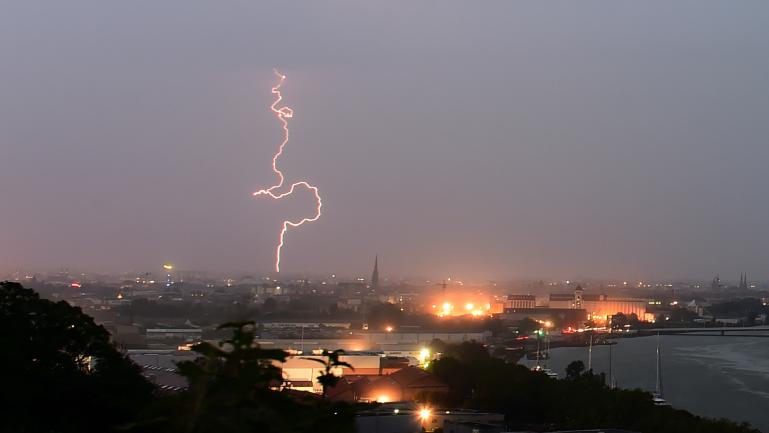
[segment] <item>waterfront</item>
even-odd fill
[[[736,421],[747,421],[764,432],[769,432],[769,339],[756,337],[674,336],[661,336],[660,343],[662,354],[664,395],[674,407],[707,417],[723,417]],[[651,391],[655,390],[655,353],[657,337],[619,339],[617,344],[612,346],[613,374],[618,386],[624,388],[639,388]],[[551,350],[550,368],[563,379],[566,367],[572,360],[581,360],[588,364],[588,349],[584,347],[565,347]],[[609,372],[609,346],[593,346],[592,363],[595,372]],[[523,360],[527,365],[533,362]]]

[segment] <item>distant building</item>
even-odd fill
[[[577,285],[575,289],[574,296],[574,308],[579,309],[583,308],[583,296],[584,292],[583,288],[579,285]]]
[[[583,300],[584,308],[588,313],[590,319],[601,321],[605,320],[618,313],[622,313],[626,315],[635,314],[639,320],[646,320],[646,308],[648,303],[645,299],[618,297],[610,297],[603,294],[597,295],[585,295]]]
[[[146,338],[148,341],[159,340],[166,340],[193,341],[200,341],[202,336],[202,328],[150,328],[146,330]]]
[[[341,298],[337,300],[336,306],[340,310],[349,310],[357,312],[362,311],[364,303],[362,298]]]
[[[548,307],[555,309],[576,309],[575,300],[575,295],[572,293],[556,293],[554,294],[550,294],[549,298]]]
[[[335,293],[341,296],[360,296],[366,292],[366,286],[364,282],[337,282]]]
[[[423,330],[418,332],[369,332],[365,334],[365,339],[369,346],[386,346],[400,343],[417,345],[422,344],[428,344],[434,340],[437,339],[447,343],[459,343],[467,341],[472,341],[485,342],[493,334],[489,331],[457,332],[438,332]]]
[[[327,390],[327,397],[332,400],[353,402],[364,401],[393,402],[398,401],[414,401],[418,394],[429,392],[447,392],[449,387],[431,374],[417,367],[409,365],[409,360],[404,358],[384,357],[374,354],[341,355],[340,361],[348,363],[354,368],[340,367],[331,371],[341,379],[334,387]],[[281,369],[284,380],[283,386],[295,390],[319,393],[323,391],[317,377],[323,373],[324,366],[312,359],[324,360],[318,356],[292,356],[282,363],[276,363]]]
[[[542,321],[551,321],[565,327],[572,326],[570,327],[578,328],[582,326],[588,318],[587,312],[583,309],[538,307],[534,308],[521,308],[517,309],[513,308],[505,309],[503,314],[497,316],[504,321],[519,321],[526,318]]]
[[[717,273],[716,275],[711,282],[711,289],[714,291],[718,291],[722,289],[723,287],[720,281],[720,277]]]
[[[324,358],[320,356],[292,356],[282,363],[277,363],[281,369],[284,380],[284,386],[293,389],[318,393],[322,392],[322,387],[317,380],[318,376],[323,373],[324,366],[313,359],[324,361]],[[353,369],[338,367],[332,372],[338,376],[344,377],[348,375],[365,376],[371,375],[377,376],[381,374],[381,363],[382,357],[378,355],[344,355],[340,357],[340,361],[345,362],[352,365]]]
[[[378,260],[378,255],[375,256],[375,261],[371,279],[371,290],[375,292],[379,291],[379,281]]]
[[[117,324],[104,324],[105,328],[107,328],[110,333],[110,337],[113,342],[123,348],[128,349],[135,349],[146,348],[147,343],[145,335],[138,326]]]
[[[507,296],[504,304],[504,308],[507,309],[536,308],[536,297],[533,295],[525,295],[513,294]]]
[[[748,290],[747,275],[746,273],[741,273],[739,286],[737,287],[741,290]]]
[[[340,329],[348,329],[352,326],[350,322],[338,321],[326,321],[322,322],[314,321],[267,321],[258,323],[265,329],[295,330],[304,328],[311,329],[331,328]]]
[[[444,393],[449,391],[448,386],[433,375],[417,367],[407,366],[388,375],[368,376],[354,380],[350,386],[353,390],[358,389],[354,394],[359,398],[355,401],[364,401],[386,403],[390,402],[413,401],[419,396],[431,393]],[[342,396],[350,396],[344,392],[346,386],[342,386],[329,392],[329,397],[340,401]]]
[[[586,310],[589,320],[604,321],[609,317],[618,313],[622,313],[627,315],[634,314],[641,320],[647,320],[646,309],[648,302],[644,299],[624,297],[612,297],[605,294],[584,294],[582,287],[578,285],[575,289],[573,293],[558,293],[550,294],[548,306],[552,309],[569,309]]]

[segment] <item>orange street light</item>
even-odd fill
[[[429,419],[431,415],[432,411],[428,408],[422,408],[419,412],[419,416],[422,421],[425,421]]]

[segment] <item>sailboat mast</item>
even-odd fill
[[[663,396],[662,375],[662,367],[660,347],[660,335],[661,334],[657,333],[657,338],[656,359],[657,363],[656,368],[656,391],[657,395],[661,397]]]
[[[612,365],[612,346],[613,345],[609,344],[609,372],[608,376],[609,384],[610,388],[613,388],[613,384]]]

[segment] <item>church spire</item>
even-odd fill
[[[379,281],[378,260],[378,255],[379,254],[375,255],[375,261],[373,270],[371,278],[371,287],[372,291],[377,291],[379,288]]]

